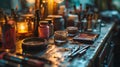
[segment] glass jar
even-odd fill
[[[40,38],[47,39],[49,38],[49,30],[48,21],[41,21],[39,22],[38,33]]]
[[[64,30],[65,29],[64,26],[64,20],[62,16],[58,15],[48,15],[48,18],[51,18],[53,20],[54,30],[55,31],[60,30]]]
[[[17,33],[20,34],[27,34],[28,32],[28,24],[23,17],[20,17],[18,21],[17,22]]]
[[[34,24],[33,20],[34,18],[33,14],[25,14],[21,15],[25,22],[27,22],[28,28],[28,32],[31,33],[34,31]]]
[[[67,27],[68,36],[73,36],[77,34],[78,32],[78,27],[72,26],[68,26],[70,27]]]
[[[60,31],[55,31],[54,34],[54,42],[60,44],[67,42],[67,33],[68,35],[67,31],[63,31],[59,30]]]
[[[55,31],[60,30],[64,30],[64,18],[63,20],[62,16],[55,16],[53,20],[54,28]]]

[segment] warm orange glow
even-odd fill
[[[6,23],[5,22],[5,19],[4,18],[0,18],[0,36],[1,38],[2,30],[2,24]]]
[[[51,14],[53,14],[53,10],[54,0],[48,0],[48,12],[49,16]]]
[[[65,0],[53,0],[57,3],[61,3]]]
[[[43,3],[47,2],[45,1],[47,0],[43,0]]]
[[[23,50],[22,49],[22,43],[21,45],[22,41],[23,40],[18,40],[16,43],[16,52],[14,53],[17,53],[22,54]]]
[[[1,25],[0,27],[0,36],[1,38],[2,30]]]
[[[28,31],[28,26],[26,22],[21,22],[17,23],[17,29],[18,33],[27,33]]]
[[[31,4],[35,3],[35,0],[26,0],[27,2]]]
[[[1,23],[5,22],[5,19],[4,18],[0,18],[0,22],[3,22]]]
[[[4,50],[7,52],[10,52],[10,50],[8,49]]]
[[[31,31],[34,31],[34,22],[31,22]]]

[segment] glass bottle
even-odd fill
[[[89,14],[87,20],[87,30],[88,32],[92,32],[92,14]]]
[[[37,37],[38,37],[38,29],[40,18],[40,10],[36,10],[35,12],[34,25],[34,36]]]
[[[5,49],[9,49],[14,51],[16,47],[15,45],[16,41],[16,37],[15,24],[15,20],[14,22],[13,18],[9,18],[8,21],[5,17],[6,21],[5,23],[2,27],[2,48]]]

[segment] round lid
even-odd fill
[[[48,21],[40,21],[39,24],[46,24],[44,25],[48,24]]]
[[[66,28],[69,30],[78,30],[78,28],[73,26],[70,26]]]
[[[47,18],[44,20],[48,21],[52,21],[52,19]]]
[[[31,37],[27,38],[23,39],[23,40],[22,44],[31,46],[38,45],[43,45],[47,44],[47,43],[46,39],[42,39],[37,37]]]

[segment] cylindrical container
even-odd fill
[[[93,32],[100,34],[101,30],[101,19],[97,19],[99,20],[94,21],[96,20],[92,20],[93,30]]]
[[[64,20],[62,16],[58,15],[49,15],[48,18],[52,18],[53,19],[54,31],[60,30],[64,30]]]
[[[67,27],[72,26],[77,26],[78,22],[79,22],[78,15],[70,15],[72,14],[68,15],[67,23]]]
[[[92,30],[92,14],[89,14],[87,20],[87,31],[91,32]]]
[[[87,28],[87,19],[85,17],[81,22],[81,32],[86,32]]]
[[[45,21],[48,21],[49,29],[50,36],[52,36],[54,33],[54,26],[52,22],[52,19],[47,19],[49,18],[45,19]]]
[[[48,21],[40,21],[38,29],[39,37],[44,39],[48,39],[49,37],[49,30]]]
[[[16,43],[16,36],[15,25],[14,27],[15,21],[12,19],[10,19],[3,25],[2,30],[2,45],[3,49],[9,49],[13,50],[17,47],[15,45]]]
[[[57,16],[53,19],[54,29],[55,31],[60,30],[64,30],[64,18],[63,20],[62,16]]]
[[[54,39],[55,43],[60,43],[58,44],[65,43],[67,40],[67,33],[68,35],[67,31],[55,31],[54,35]]]
[[[78,32],[78,27],[72,26],[68,27],[67,28],[68,36],[73,36],[77,34]]]

